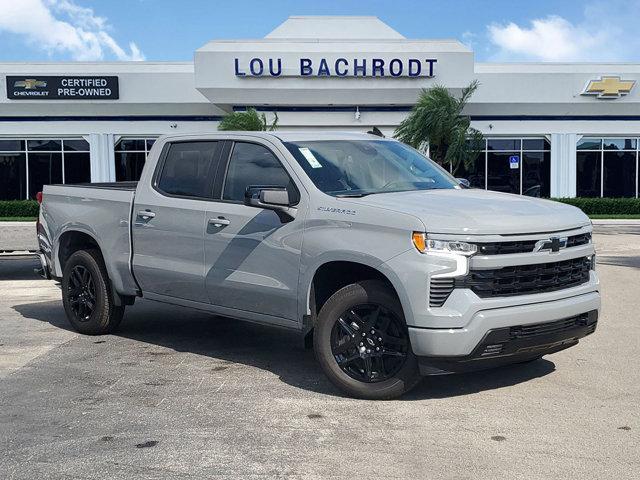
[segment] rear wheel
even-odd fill
[[[67,261],[64,269],[62,283],[62,293],[64,309],[71,324],[80,333],[91,335],[97,335],[110,333],[115,330],[120,323],[124,313],[124,306],[116,306],[113,301],[110,282],[101,256],[97,250],[80,250],[71,255]]]
[[[319,362],[328,378],[338,387],[351,396],[369,399],[387,399],[399,396],[414,387],[420,380],[417,361],[411,349],[408,333],[400,303],[392,291],[380,281],[362,281],[342,288],[329,298],[319,313],[314,333],[314,349]]]

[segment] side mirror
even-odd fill
[[[280,186],[248,186],[245,192],[245,205],[266,209],[273,210],[280,214],[284,214],[292,219],[294,218],[295,208],[291,208],[291,203],[288,192],[286,187]]]
[[[471,188],[471,185],[468,179],[464,178],[456,178],[456,180],[460,186],[461,186],[464,188]]]
[[[288,191],[284,188],[280,188],[276,189],[264,189],[260,190],[259,197],[260,202],[265,205],[271,205],[275,207],[281,206],[286,207],[290,206],[290,201]]]

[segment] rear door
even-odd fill
[[[219,176],[217,183],[216,201],[209,204],[206,214],[207,227],[205,237],[206,288],[211,304],[282,318],[281,324],[297,321],[297,291],[304,217],[301,206],[300,191],[275,149],[267,143],[257,140],[228,142],[223,156],[227,162],[226,169],[219,169],[225,174]],[[275,211],[246,206],[244,202],[244,192],[249,186],[266,185],[287,187],[290,197],[298,206],[298,214],[294,220],[283,219]]]
[[[144,293],[148,293],[180,299],[208,303],[204,285],[204,251],[205,213],[212,199],[214,179],[220,156],[219,148],[223,142],[213,141],[180,141],[165,145],[150,184],[139,188],[136,195],[133,216],[133,263],[134,273]]]

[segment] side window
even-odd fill
[[[204,142],[182,142],[172,144],[166,157],[157,183],[158,189],[167,194],[179,196],[211,198],[210,177],[216,166],[216,152],[217,142]]]
[[[286,171],[270,150],[263,146],[250,143],[236,142],[229,163],[224,186],[223,199],[240,202],[244,201],[244,195],[247,187],[252,185],[265,186],[279,186],[286,187],[293,205],[299,202],[299,193]]]

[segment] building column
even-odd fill
[[[114,152],[115,142],[115,134],[89,134],[86,138],[90,145],[90,150],[91,182],[116,182],[115,169],[115,156]]]
[[[551,197],[557,198],[576,197],[576,149],[577,143],[580,137],[578,134],[557,134],[551,134]]]

